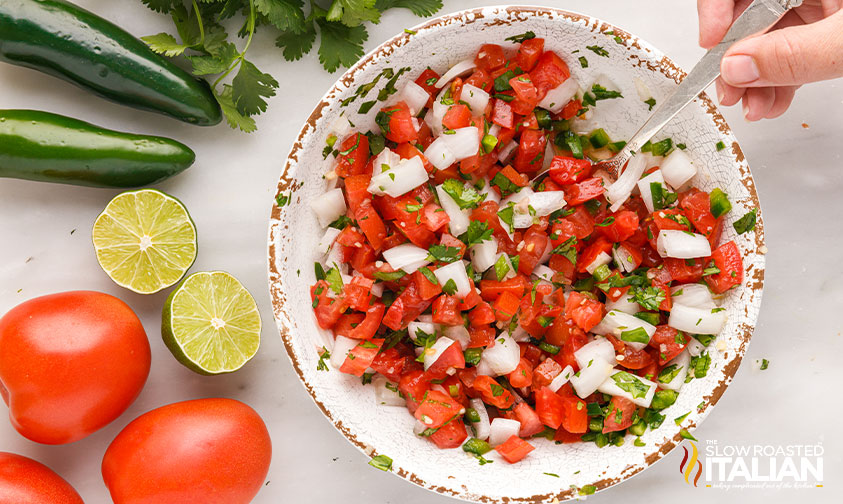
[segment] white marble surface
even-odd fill
[[[267,422],[274,444],[274,459],[266,484],[255,503],[296,502],[446,503],[452,501],[420,489],[396,477],[376,470],[326,421],[299,384],[275,332],[266,285],[266,224],[279,168],[304,119],[337,76],[322,72],[314,54],[297,63],[284,63],[268,38],[257,36],[249,55],[281,82],[280,93],[259,121],[259,132],[246,136],[224,127],[196,128],[159,116],[107,103],[64,83],[22,68],[0,65],[0,108],[34,108],[65,114],[117,129],[170,136],[187,143],[198,153],[195,167],[158,187],[180,198],[189,208],[199,230],[200,254],[193,271],[223,269],[237,275],[256,297],[264,320],[263,344],[257,357],[240,372],[222,377],[201,377],[185,369],[173,359],[159,338],[160,310],[166,295],[138,296],[115,286],[98,267],[88,236],[93,220],[116,192],[0,179],[0,313],[31,297],[64,290],[93,289],[115,294],[129,303],[145,323],[153,350],[152,370],[145,390],[127,412],[107,428],[70,446],[47,447],[24,440],[0,417],[0,450],[20,453],[47,463],[70,481],[89,504],[110,502],[98,470],[105,447],[126,423],[145,411],[174,401],[211,396],[235,397],[253,406]],[[843,462],[839,420],[842,416],[837,359],[842,353],[843,266],[840,261],[843,242],[843,162],[843,81],[809,85],[800,91],[791,110],[778,120],[748,125],[737,108],[724,111],[753,169],[764,208],[768,249],[766,288],[759,324],[745,361],[725,396],[695,435],[702,441],[716,440],[721,444],[823,444],[825,487],[796,490],[724,490],[688,487],[678,474],[681,450],[628,482],[588,499],[599,503],[621,498],[631,502],[651,502],[656,495],[692,502],[783,502],[789,498],[839,503]],[[686,69],[703,54],[696,44],[696,14],[692,1],[533,0],[533,4],[563,7],[599,17],[637,34],[663,50]],[[81,0],[77,1],[141,36],[171,28],[168,20],[147,10],[138,1]],[[405,10],[387,14],[380,25],[371,29],[367,50],[419,21]],[[447,12],[489,3],[475,0],[445,0]],[[764,357],[772,362],[767,372],[752,371],[749,360]]]

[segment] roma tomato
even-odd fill
[[[11,453],[0,452],[0,504],[83,504],[83,500],[70,484],[46,466],[32,459]]]
[[[271,441],[265,424],[253,409],[238,401],[221,398],[209,398],[175,403],[155,409],[142,415],[127,425],[112,442],[105,453],[102,464],[102,476],[115,504],[138,504],[143,503],[170,504],[248,504],[263,486],[271,460]]]
[[[45,444],[65,444],[82,439],[113,421],[128,408],[143,388],[150,369],[150,347],[141,322],[127,304],[108,294],[86,291],[75,291],[44,296],[30,300],[14,308],[0,320],[0,393],[10,408],[10,419],[16,430],[28,439]]]

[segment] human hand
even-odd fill
[[[741,101],[745,118],[750,121],[777,117],[784,113],[790,105],[799,86],[812,82],[843,77],[843,0],[804,0],[801,6],[790,11],[767,33],[749,37],[733,45],[726,53],[721,63],[721,76],[716,82],[718,101],[726,107]],[[699,45],[708,49],[720,42],[734,20],[750,4],[752,0],[697,0],[700,29]]]

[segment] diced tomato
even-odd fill
[[[349,332],[348,337],[354,339],[369,339],[373,338],[380,326],[386,308],[384,304],[380,302],[374,302],[366,311],[366,318],[356,326],[353,330]]]
[[[580,205],[585,202],[602,196],[605,190],[603,183],[603,179],[599,177],[592,177],[571,185],[566,185],[564,189],[567,205],[572,206]]]
[[[371,289],[374,283],[374,280],[364,277],[354,276],[351,281],[343,286],[343,295],[348,306],[356,310],[366,312],[370,306],[372,300]]]
[[[743,262],[742,257],[738,248],[734,241],[729,241],[716,249],[712,252],[711,261],[713,261],[715,267],[719,269],[719,273],[711,275],[705,277],[706,282],[714,293],[720,294],[725,292],[733,287],[742,283],[744,274]]]
[[[488,302],[481,300],[474,309],[469,312],[468,316],[470,324],[476,327],[490,324],[496,321],[494,311]]]
[[[447,213],[437,204],[431,202],[424,206],[421,212],[421,223],[430,231],[435,232],[440,230],[451,221]]]
[[[465,368],[465,363],[463,351],[459,342],[455,342],[441,353],[437,359],[426,371],[426,376],[431,380],[440,380],[446,378],[448,369],[461,369]]]
[[[701,281],[705,264],[704,260],[700,259],[689,259],[691,260],[671,258],[664,258],[664,267],[669,271],[672,278],[680,283],[695,283]]]
[[[634,403],[630,400],[626,398],[618,396],[613,396],[609,404],[609,409],[604,421],[602,432],[605,434],[611,432],[620,431],[626,429],[632,425],[632,420],[633,414],[636,408]]]
[[[532,389],[537,390],[550,384],[554,378],[560,374],[563,370],[563,367],[553,359],[546,359],[534,368],[533,377]]]
[[[581,329],[574,327],[571,331],[560,352],[552,357],[553,359],[564,367],[567,366],[571,366],[575,371],[579,369],[578,365],[574,356],[575,352],[577,351],[588,342],[587,336]]]
[[[635,212],[627,210],[621,210],[608,217],[600,224],[606,224],[608,221],[608,225],[598,225],[598,229],[600,233],[612,242],[617,243],[628,239],[637,231],[639,223],[638,215]]]
[[[477,348],[489,346],[493,344],[496,336],[496,332],[494,328],[489,325],[483,325],[479,326],[473,326],[469,329],[470,339],[468,348]]]
[[[569,120],[577,116],[577,115],[582,108],[582,101],[577,99],[573,99],[567,103],[559,113],[560,118],[564,120]]]
[[[364,243],[360,248],[355,249],[350,262],[353,269],[357,271],[368,278],[373,278],[373,275],[376,268],[374,264],[376,256],[374,249],[368,243]]]
[[[341,231],[335,240],[335,242],[347,247],[359,247],[365,240],[364,235],[356,228],[352,226],[348,226]]]
[[[538,91],[540,99],[544,97],[548,91],[557,87],[570,77],[570,72],[566,63],[557,55],[551,51],[545,51],[539,58],[535,66],[530,72],[531,79]]]
[[[429,300],[424,300],[420,297],[417,286],[414,282],[410,282],[405,289],[394,301],[387,311],[383,319],[383,324],[394,330],[400,330],[407,327],[410,322],[415,320],[431,303]]]
[[[520,258],[518,268],[519,273],[529,276],[542,258],[549,243],[548,235],[541,231],[535,230],[531,227],[524,235],[523,242],[525,245],[518,255]]]
[[[710,198],[709,193],[693,189],[680,195],[679,200],[680,207],[683,209],[685,215],[699,233],[709,238],[715,232],[718,222],[711,212],[710,205]]]
[[[432,314],[434,323],[451,326],[462,325],[463,321],[458,305],[458,298],[444,294],[436,298],[433,302],[433,307]]]
[[[311,287],[311,298],[318,325],[324,329],[329,329],[335,325],[342,314],[347,308],[342,297],[332,298],[327,294],[331,286],[324,280],[320,280]]]
[[[492,306],[495,311],[497,320],[502,321],[509,321],[517,313],[520,303],[520,298],[509,292],[503,292],[494,302]]]
[[[479,50],[475,59],[475,66],[488,72],[504,66],[506,63],[506,59],[502,46],[495,44],[483,44]]]
[[[439,78],[439,74],[430,68],[426,68],[414,82],[427,91],[431,97],[426,106],[432,106],[432,100],[437,95],[438,91],[435,86],[435,85]]]
[[[415,145],[408,143],[400,143],[393,150],[403,159],[410,159],[414,157],[417,157],[421,159],[428,173],[432,172],[434,168],[420,150]]]
[[[535,392],[535,396],[536,412],[541,422],[545,425],[556,430],[561,425],[563,418],[563,403],[562,398],[545,385]],[[551,358],[546,360],[553,362]]]
[[[425,395],[419,406],[414,413],[415,418],[425,425],[427,428],[436,429],[452,419],[459,414],[462,409],[462,405],[455,401],[450,395],[434,390],[429,390]]]
[[[456,448],[462,445],[468,435],[465,425],[462,418],[456,418],[441,427],[428,437],[439,449],[449,449]]]
[[[412,142],[418,138],[418,133],[414,125],[414,119],[406,103],[401,101],[394,105],[383,108],[379,114],[388,117],[388,125],[381,128],[386,138],[397,143]]]
[[[442,123],[444,127],[451,130],[469,126],[472,118],[471,111],[465,104],[456,104],[450,107],[443,118]]]
[[[533,366],[531,362],[522,356],[518,365],[509,375],[509,381],[512,386],[516,388],[521,388],[530,386],[532,382]]]
[[[370,201],[364,200],[360,205],[355,213],[355,218],[358,224],[373,248],[378,249],[382,248],[383,242],[387,235],[385,224],[372,205]]]
[[[521,426],[519,432],[519,436],[524,437],[530,437],[544,430],[544,426],[535,411],[526,402],[522,402],[515,405],[513,412],[516,418],[520,422]]]
[[[580,442],[583,434],[570,433],[560,426],[557,430],[554,436],[554,440],[565,444],[572,443]]]
[[[369,160],[369,144],[368,137],[360,133],[355,133],[347,138],[340,144],[335,171],[340,177],[362,174]]]
[[[518,99],[530,105],[532,110],[538,102],[537,90],[530,79],[528,74],[523,74],[518,76],[514,77],[509,80],[509,85],[512,87],[515,94]]]
[[[515,59],[516,64],[525,72],[530,72],[535,66],[544,49],[544,39],[540,38],[533,38],[523,41],[520,45],[517,53]]]
[[[523,295],[530,284],[526,277],[519,275],[503,281],[491,280],[481,280],[480,284],[481,294],[482,298],[487,301],[494,301],[504,293],[509,293],[520,300]]]
[[[402,374],[408,362],[409,357],[403,354],[396,348],[389,348],[377,354],[371,365],[372,369],[385,377],[391,382],[398,383],[401,379]]]
[[[563,415],[562,426],[567,432],[581,434],[587,432],[588,420],[586,402],[572,395],[571,396],[561,396],[562,401]]]
[[[501,409],[508,409],[514,404],[514,397],[511,392],[496,382],[492,377],[484,375],[478,375],[474,382],[473,387],[481,396],[484,402]]]
[[[600,236],[585,248],[578,257],[577,266],[577,271],[581,273],[587,272],[587,267],[593,263],[603,253],[611,255],[612,249],[612,243]]]
[[[497,124],[503,128],[507,128],[509,129],[514,128],[515,117],[510,104],[503,100],[499,99],[494,99],[493,102],[492,114],[491,119],[493,123]]]
[[[572,320],[582,329],[587,332],[589,331],[601,321],[603,317],[603,304],[584,295],[575,291],[569,294],[565,308],[566,317]]]
[[[345,194],[349,208],[353,215],[364,201],[371,201],[371,195],[368,191],[368,187],[371,179],[371,175],[362,174],[349,176],[345,179]]]
[[[513,435],[505,442],[494,449],[505,459],[505,460],[511,464],[517,463],[526,457],[535,448],[526,441],[515,435]]]
[[[591,176],[592,170],[592,163],[587,159],[577,159],[572,157],[562,156],[555,156],[551,162],[549,175],[552,180],[561,185],[566,185],[579,182]]]
[[[364,320],[366,314],[360,313],[342,314],[332,329],[333,333],[338,336],[350,337],[349,335],[357,325]]]
[[[527,129],[521,133],[519,145],[514,162],[514,168],[522,173],[534,173],[542,168],[547,139],[541,130],[531,130]]]
[[[623,359],[618,361],[620,365],[628,369],[635,370],[643,369],[653,363],[653,360],[650,354],[644,349],[638,350],[627,345],[610,335],[610,339],[613,339],[619,343],[622,348],[618,353],[622,355]]]
[[[666,325],[659,325],[656,330],[648,345],[658,351],[658,364],[663,365],[674,358],[682,352],[690,340],[691,336]]]
[[[438,283],[434,284],[420,271],[416,271],[413,275],[413,278],[416,283],[419,295],[424,300],[430,300],[442,293],[441,287]]]
[[[360,377],[370,366],[381,347],[384,341],[383,339],[369,339],[361,342],[350,351],[340,368],[341,372]]]
[[[465,80],[465,84],[469,84],[487,92],[492,92],[493,80],[489,74],[485,70],[481,69],[477,69],[469,78]]]
[[[430,385],[423,370],[419,368],[415,368],[409,370],[401,376],[398,386],[399,391],[407,401],[407,406],[411,413],[414,413],[428,390]]]

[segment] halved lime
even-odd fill
[[[177,360],[195,372],[202,374],[219,374],[233,372],[240,368],[256,354],[260,343],[261,321],[258,309],[254,299],[238,280],[228,273],[217,271],[195,273],[188,276],[180,286],[171,293],[164,306],[162,325],[162,335],[165,343]]]
[[[184,205],[175,198],[153,189],[143,189],[123,193],[113,198],[95,221],[92,236],[98,262],[111,279],[121,286],[141,294],[151,294],[176,284],[194,263],[197,253],[197,236],[196,229]]]

